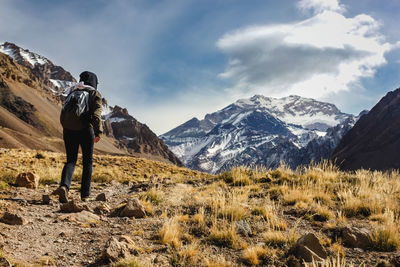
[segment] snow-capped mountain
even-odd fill
[[[75,78],[67,71],[60,66],[55,65],[52,61],[40,55],[30,51],[22,48],[12,43],[6,42],[0,45],[0,52],[9,56],[13,58],[17,63],[30,69],[33,75],[40,80],[43,84],[45,86],[52,91],[57,94],[63,92],[66,88],[70,87],[76,83]]]
[[[278,99],[256,95],[248,99],[241,99],[219,111],[206,115],[202,121],[194,118],[164,134],[160,136],[174,153],[190,168],[216,173],[235,165],[262,165],[270,168],[277,167],[282,161],[294,168],[299,165],[309,163],[312,159],[317,161],[323,158],[327,159],[340,140],[341,136],[353,126],[357,118],[350,114],[342,113],[335,105],[297,96],[290,96]]]

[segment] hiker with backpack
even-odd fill
[[[100,136],[103,130],[101,117],[102,107],[102,96],[97,90],[98,81],[96,76],[93,72],[85,71],[80,74],[80,82],[71,88],[63,106],[60,117],[60,121],[63,127],[63,136],[67,157],[67,161],[62,171],[61,180],[59,188],[52,193],[58,195],[61,203],[68,203],[68,192],[70,188],[75,167],[78,155],[79,146],[81,146],[83,163],[83,169],[82,174],[80,195],[82,201],[87,201],[90,195],[91,188],[92,165],[94,144],[100,140]]]

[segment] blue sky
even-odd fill
[[[257,94],[279,97],[295,94],[335,103],[342,111],[357,114],[364,109],[369,109],[386,93],[399,87],[400,31],[395,17],[400,10],[400,1],[352,0],[282,0],[120,0],[66,1],[44,0],[0,0],[0,42],[9,41],[47,57],[56,64],[60,65],[77,77],[82,70],[90,70],[98,74],[100,82],[99,89],[112,105],[127,107],[131,115],[149,126],[156,134],[161,134],[194,117],[200,118],[237,100]]]

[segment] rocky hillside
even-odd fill
[[[0,266],[51,266],[203,266],[301,266],[305,261],[310,266],[400,266],[400,229],[398,197],[397,191],[400,186],[400,178],[397,172],[385,173],[362,171],[355,173],[342,172],[330,165],[322,164],[295,171],[283,167],[273,170],[254,170],[240,167],[217,176],[213,176],[166,164],[133,157],[94,155],[94,165],[92,199],[84,203],[79,200],[79,184],[74,182],[69,195],[70,203],[62,204],[51,193],[57,186],[65,155],[55,152],[0,149]]]
[[[76,83],[76,79],[62,67],[56,65],[48,59],[31,51],[21,48],[14,44],[6,42],[0,45],[0,113],[0,146],[16,148],[20,147],[38,149],[47,149],[53,151],[63,151],[64,147],[62,139],[62,129],[59,122],[59,115],[62,101],[65,96],[64,90]],[[175,164],[182,165],[180,161],[168,148],[146,125],[139,122],[129,115],[127,110],[117,107],[111,108],[107,105],[107,101],[103,98],[104,108],[103,113],[104,125],[107,130],[106,135],[95,147],[96,151],[100,153],[127,154],[132,154]],[[112,119],[124,115],[125,121]]]
[[[117,106],[109,107],[110,112],[103,116],[105,125],[104,129],[107,136],[113,137],[118,140],[120,145],[125,148],[131,153],[150,154],[161,159],[166,159],[179,166],[184,166],[181,162],[168,148],[161,139],[160,139],[150,130],[148,126],[139,122],[128,113],[127,109]]]
[[[343,138],[333,154],[332,159],[336,161],[339,166],[345,170],[356,170],[361,168],[375,170],[381,170],[400,169],[400,88],[390,92],[384,97],[372,108],[370,112],[361,117],[355,125]]]
[[[283,162],[294,168],[302,164],[308,164],[312,160],[317,161],[328,158],[344,133],[351,128],[358,117],[343,113],[332,104],[317,101],[312,99],[293,96],[277,99],[257,95],[251,98],[239,100],[219,111],[206,115],[203,120],[193,119],[160,136],[174,153],[184,162],[185,166],[198,170],[216,173],[236,165],[262,165],[268,168],[275,168]]]
[[[49,87],[58,92],[60,92],[69,86],[73,85],[77,81],[69,72],[65,70],[60,66],[55,65],[48,59],[42,56],[28,50],[20,47],[12,43],[6,42],[4,44],[0,44],[0,52],[4,54],[8,55],[14,59],[17,63],[30,69],[33,75],[44,85]]]

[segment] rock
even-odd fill
[[[371,241],[370,234],[368,230],[364,228],[347,227],[342,230],[342,240],[345,245],[349,247],[356,248],[360,248],[365,249],[371,246]]]
[[[45,194],[43,195],[42,196],[42,204],[46,205],[50,204],[51,198],[50,200],[50,195]]]
[[[134,246],[135,243],[134,242],[129,236],[125,235],[121,235],[119,238],[120,243],[121,242],[124,242],[132,246]]]
[[[305,235],[304,235],[300,238],[298,240],[292,249],[292,253],[294,254],[296,258],[300,259],[302,261],[308,262],[317,261],[321,261],[327,258],[327,253],[320,243],[317,237],[313,233],[309,233]]]
[[[248,237],[252,235],[252,230],[249,224],[246,220],[239,220],[241,221],[237,221],[236,224],[237,231],[240,235]]]
[[[95,200],[98,201],[107,201],[106,194],[104,193],[99,193],[101,194],[97,195]]]
[[[28,221],[23,217],[17,214],[12,213],[8,212],[5,212],[3,216],[0,220],[2,222],[6,224],[13,225],[23,225],[27,224]]]
[[[35,189],[38,187],[40,177],[37,175],[31,172],[27,172],[18,174],[16,180],[16,185],[19,187],[23,187]]]
[[[119,259],[120,258],[128,258],[131,254],[132,251],[134,251],[134,242],[127,236],[120,236],[119,239],[114,238],[116,237],[111,237],[107,242],[104,250],[102,254],[103,258],[111,261],[115,261]]]
[[[134,198],[127,201],[126,205],[116,209],[113,213],[115,215],[121,217],[127,217],[144,218],[146,214],[145,215],[145,210],[143,206],[140,203],[138,199]]]
[[[99,223],[100,221],[100,217],[88,211],[84,210],[82,211],[77,213],[73,213],[65,215],[60,216],[60,220],[64,221],[64,220],[72,222],[89,223]]]
[[[103,214],[108,214],[111,210],[111,209],[108,204],[104,203],[101,204],[94,209],[94,211],[96,214],[105,215]]]
[[[100,221],[100,217],[97,215],[85,210],[84,210],[79,213],[76,214],[76,218],[78,222],[87,223],[99,223]]]
[[[62,204],[60,208],[62,212],[66,212],[71,213],[80,212],[84,210],[90,211],[89,210],[89,208],[85,205],[78,204],[73,200],[72,200],[67,203],[63,204]]]

